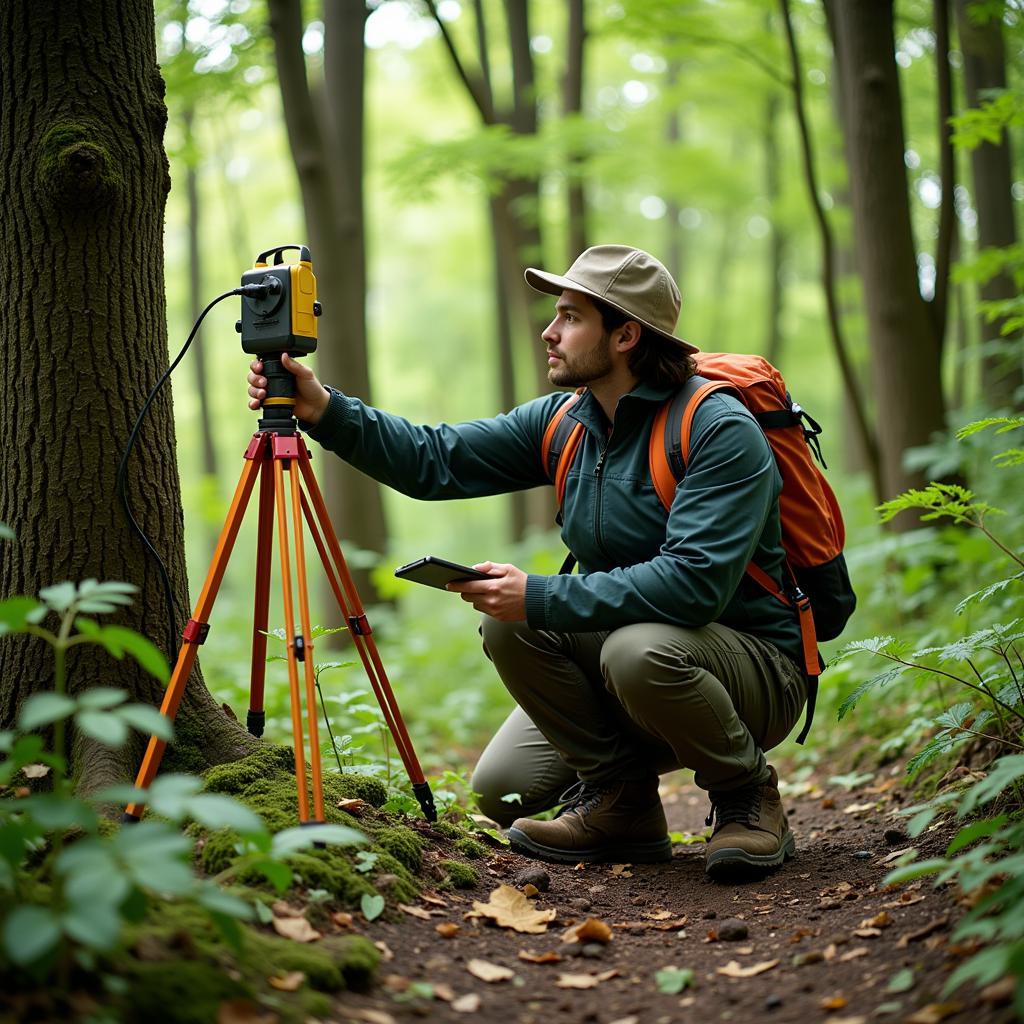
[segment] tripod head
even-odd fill
[[[256,257],[254,268],[243,273],[241,280],[241,317],[236,323],[236,330],[240,333],[243,351],[261,358],[267,380],[267,395],[262,404],[263,415],[259,422],[259,430],[292,433],[298,428],[292,412],[295,402],[295,379],[282,365],[281,356],[286,351],[291,357],[300,357],[315,351],[317,346],[317,319],[323,311],[317,296],[309,248],[303,245],[281,245],[262,252]],[[285,264],[283,254],[289,250],[298,250],[299,262]],[[274,256],[273,266],[267,263],[269,256]]]

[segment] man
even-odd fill
[[[673,335],[681,303],[678,288],[665,268],[646,252],[620,245],[600,245],[584,251],[563,277],[528,268],[525,278],[534,289],[557,296],[554,318],[543,333],[552,385],[587,388],[568,414],[586,427],[567,479],[561,536],[578,560],[579,574],[528,575],[513,565],[489,562],[476,565],[494,579],[450,584],[481,613],[485,650],[518,705],[488,746],[473,776],[483,809],[504,826],[516,850],[554,861],[656,861],[671,858],[671,846],[658,790],[658,774],[685,766],[710,796],[715,828],[707,849],[706,868],[711,875],[777,866],[795,852],[774,773],[763,754],[790,733],[806,700],[799,627],[792,611],[744,577],[751,560],[779,581],[783,570],[778,501],[781,479],[765,436],[740,401],[718,391],[701,402],[694,418],[689,462],[666,518],[650,479],[648,446],[654,414],[692,376],[694,347]],[[285,359],[298,381],[297,415],[312,438],[383,483],[421,499],[442,499],[501,493],[549,482],[540,453],[545,429],[566,395],[546,395],[496,418],[421,428],[321,385],[307,365]],[[517,792],[525,816],[563,803],[559,816],[546,822],[518,816],[502,796]],[[259,361],[248,376],[251,409],[266,396]]]

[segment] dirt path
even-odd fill
[[[971,950],[951,942],[953,927],[966,910],[949,889],[935,890],[928,881],[889,891],[881,885],[891,859],[910,844],[893,814],[902,800],[895,778],[881,776],[853,792],[813,785],[786,801],[798,846],[797,856],[773,876],[741,884],[714,884],[703,875],[703,843],[676,845],[672,863],[660,865],[554,866],[497,851],[482,869],[479,887],[419,904],[424,917],[406,913],[397,921],[357,922],[357,929],[386,948],[376,987],[370,993],[346,995],[334,1009],[337,1020],[384,1024],[409,1020],[590,1024],[667,1024],[678,1021],[806,1021],[850,1024],[889,1020],[922,1024],[944,1020],[980,1024],[1015,1020],[1012,1010],[963,987],[951,997],[942,996],[943,981]],[[522,869],[543,867],[550,885],[529,901],[539,911],[556,911],[543,934],[524,934],[463,916],[501,884],[514,885]],[[670,830],[699,835],[707,808],[705,796],[693,787],[663,787]],[[590,917],[609,925],[612,937],[608,943],[565,944],[562,933]],[[925,856],[942,852],[952,832],[938,827],[917,844]],[[479,960],[504,969],[505,979],[487,982],[470,972],[471,962]],[[684,981],[683,969],[694,972],[692,985],[674,993],[658,990]],[[541,963],[521,959],[521,951],[549,960]]]

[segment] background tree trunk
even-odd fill
[[[301,6],[291,0],[268,0],[269,16],[288,138],[299,181],[305,217],[324,313],[318,324],[318,356],[324,380],[372,404],[365,311],[366,276],[362,187],[364,63],[363,29],[367,12],[363,0],[329,0],[325,5],[325,53],[327,117],[318,120],[306,74]],[[327,503],[340,539],[346,545],[379,554],[387,548],[388,533],[380,484],[337,459],[324,459],[320,470]],[[353,562],[350,569],[365,604],[378,600],[368,570]],[[324,604],[333,613],[336,606],[324,580]]]
[[[586,32],[585,17],[585,0],[568,0],[567,57],[563,88],[563,111],[569,116],[582,114],[582,105]],[[568,164],[567,200],[568,214],[568,243],[567,266],[587,248],[586,201],[581,161],[575,157]]]
[[[1010,148],[1005,132],[998,145],[983,141],[970,152],[974,203],[978,218],[978,249],[1009,246],[1016,243],[1015,212],[1011,190],[1013,179]],[[984,24],[973,23],[969,14],[970,0],[957,0],[956,13],[964,64],[964,80],[968,107],[980,106],[986,90],[1006,88],[1005,56],[1000,18],[992,13]],[[984,355],[981,362],[981,384],[987,403],[994,407],[1019,407],[1020,402],[1014,398],[1024,383],[1019,347],[1015,358],[994,354]],[[980,287],[980,296],[983,301],[995,301],[1013,297],[1017,292],[1010,274],[1000,273]],[[981,340],[993,342],[1001,338],[1001,319],[989,324],[982,316],[979,326]],[[1011,336],[1019,340],[1020,331]]]
[[[114,490],[119,454],[146,396],[168,363],[163,280],[163,213],[170,182],[162,142],[166,119],[162,81],[156,61],[153,6],[105,0],[68,0],[59,4],[12,0],[0,6],[0,208],[0,372],[9,389],[0,411],[0,517],[19,534],[0,559],[0,595],[32,594],[52,582],[90,578],[131,581],[142,588],[137,601],[118,620],[165,645],[167,613],[156,567],[130,529]],[[136,515],[168,567],[182,627],[188,602],[180,492],[169,384],[154,403],[129,468],[128,479]],[[177,720],[179,756],[190,746],[189,765],[216,763],[242,755],[253,740],[218,708],[197,671],[187,687]],[[0,727],[9,726],[21,700],[31,692],[52,687],[52,657],[40,640],[22,637],[0,640]],[[68,662],[73,691],[116,681],[138,699],[159,704],[161,685],[128,662],[114,662],[101,649],[83,645]],[[69,751],[71,770],[83,790],[134,776],[145,737],[115,752],[78,742]]]
[[[863,283],[875,394],[878,400],[877,433],[881,466],[882,497],[889,499],[907,488],[925,485],[924,474],[905,470],[901,459],[906,449],[928,443],[933,433],[944,429],[944,411],[938,347],[929,310],[920,293],[907,190],[900,87],[896,66],[892,0],[845,0],[834,5],[835,39],[845,107],[844,128],[858,262]],[[911,526],[913,519],[903,516],[894,522]]]

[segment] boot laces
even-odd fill
[[[715,794],[711,794],[711,809],[705,821],[705,825],[710,826],[714,823],[714,833],[730,822],[749,826],[752,819],[760,814],[764,786],[743,787],[735,791]]]
[[[557,816],[573,811],[583,816],[595,808],[602,801],[610,786],[601,784],[580,780],[562,793],[559,800],[562,804]]]

